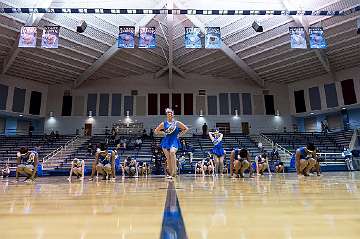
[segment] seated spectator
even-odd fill
[[[131,138],[133,139],[128,140],[128,142],[126,146],[126,149],[129,150],[134,150],[135,148],[135,139]]]
[[[127,140],[125,138],[121,138],[119,143],[120,145],[120,149],[126,150],[127,148]]]
[[[143,129],[142,136],[143,139],[146,139],[148,136],[146,132],[146,129]]]
[[[259,141],[258,144],[258,149],[261,151],[259,152],[263,152],[263,146],[262,142]]]
[[[55,134],[55,138],[57,141],[60,137],[60,135],[58,131],[57,130]]]
[[[41,148],[40,144],[36,144],[33,150],[34,151],[39,154]]]
[[[163,166],[162,163],[163,160],[162,151],[157,148],[154,148],[152,157],[152,162],[153,160],[155,171],[154,169],[154,174],[159,175],[161,174]]]
[[[191,164],[192,162],[193,156],[193,152],[194,150],[192,146],[188,143],[184,140],[186,139],[182,139],[181,142],[180,149],[181,157],[185,159],[185,158],[189,158],[190,162]]]
[[[278,148],[273,148],[272,152],[271,153],[271,160],[279,160],[280,158],[279,153],[277,149]]]
[[[91,156],[92,156],[94,152],[94,148],[92,144],[90,143],[89,142],[87,149],[88,154]]]
[[[28,133],[29,133],[29,137],[31,138],[33,134],[34,128],[32,124],[30,122]]]
[[[135,147],[139,149],[140,151],[142,144],[142,140],[140,137],[136,139],[135,142]]]
[[[153,139],[154,137],[154,132],[152,128],[151,127],[149,135],[150,139]]]

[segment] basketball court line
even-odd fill
[[[187,239],[188,237],[185,228],[184,220],[183,219],[179,202],[177,197],[176,190],[175,185],[174,187],[174,182],[170,181],[168,184],[167,193],[163,217],[162,227],[160,237],[162,239],[180,238]]]

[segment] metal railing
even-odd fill
[[[261,132],[260,137],[261,137],[271,143],[271,144],[273,148],[275,147],[279,150],[284,154],[289,155],[289,156],[293,154],[288,150],[282,146],[277,143],[273,143],[275,142],[268,137],[262,133]]]
[[[359,133],[358,129],[354,129],[353,134],[351,140],[349,144],[349,149],[352,150],[353,150],[356,144]]]
[[[76,135],[76,136],[65,143],[64,146],[61,146],[52,152],[47,155],[42,159],[43,165],[48,164],[56,157],[62,158],[63,154],[64,154],[68,151],[73,148],[75,143],[81,138],[79,135]]]

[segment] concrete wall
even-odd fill
[[[25,104],[24,109],[24,113],[21,113],[25,116],[30,114],[29,113],[30,101],[31,91],[37,91],[42,93],[41,103],[40,116],[46,116],[46,107],[48,100],[47,98],[48,94],[48,87],[47,85],[28,80],[15,77],[6,76],[0,75],[0,83],[9,86],[7,101],[6,108],[6,112],[12,112],[13,97],[14,93],[14,88],[16,87],[24,89],[26,89]]]
[[[240,132],[241,122],[250,122],[252,132],[282,130],[284,126],[289,127],[292,123],[292,118],[289,114],[288,94],[288,90],[287,86],[281,85],[269,85],[265,88],[274,96],[275,109],[280,112],[280,117],[270,116],[265,116],[265,111],[258,115],[242,115],[242,110],[239,114],[239,118],[236,118],[231,115],[220,115],[219,104],[217,101],[218,115],[209,117],[205,114],[201,119],[198,114],[199,110],[196,109],[196,97],[200,89],[206,90],[207,95],[219,95],[219,93],[251,93],[252,97],[255,95],[262,95],[264,90],[251,82],[238,79],[231,79],[217,78],[192,74],[188,74],[186,80],[176,75],[174,77],[174,85],[173,89],[169,89],[166,75],[159,79],[154,79],[152,74],[148,75],[135,76],[125,79],[121,78],[109,80],[90,80],[77,89],[62,88],[58,86],[49,86],[47,108],[47,114],[52,111],[55,117],[45,121],[45,130],[49,131],[53,130],[57,130],[63,133],[72,133],[84,126],[86,122],[92,121],[95,132],[102,132],[105,126],[111,127],[111,125],[119,120],[124,120],[123,109],[121,117],[103,117],[95,116],[91,119],[87,118],[86,105],[88,94],[117,93],[122,93],[122,109],[124,105],[124,95],[131,95],[131,90],[137,90],[139,96],[145,96],[145,116],[136,116],[136,96],[134,99],[134,115],[131,119],[143,122],[146,128],[155,127],[160,121],[164,120],[164,116],[147,116],[147,97],[148,93],[193,93],[193,108],[195,116],[181,116],[179,119],[192,127],[192,131],[200,130],[204,121],[208,122],[209,127],[214,127],[216,122],[230,122],[233,132]],[[61,117],[62,98],[65,90],[71,90],[71,95],[75,98],[80,96],[85,98],[84,111],[83,117]],[[206,108],[203,112],[207,112],[207,100],[205,99]],[[182,102],[182,112],[184,112],[184,102]],[[254,111],[254,100],[252,99],[253,113]],[[111,98],[110,96],[109,109],[111,109]],[[74,100],[73,101],[73,115],[75,115],[74,108]],[[172,104],[170,96],[170,105]]]
[[[288,88],[289,92],[290,112],[294,115],[299,117],[308,116],[311,112],[316,114],[319,113],[329,112],[339,110],[344,107],[348,108],[348,109],[360,107],[360,66],[353,68],[336,72],[335,77],[335,82],[329,75],[325,75],[310,79],[289,84]],[[348,79],[353,79],[355,91],[358,103],[350,106],[345,106],[341,87],[341,81]],[[324,84],[328,84],[331,83],[335,83],[337,95],[339,106],[332,108],[327,108],[325,95]],[[319,86],[321,101],[321,111],[311,111],[310,105],[309,94],[308,88]],[[307,110],[307,113],[300,113],[296,114],[295,112],[294,91],[298,90],[304,90],[305,96],[305,102]]]

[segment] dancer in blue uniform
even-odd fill
[[[218,128],[217,130],[216,128],[214,132],[209,132],[209,136],[211,140],[214,145],[211,151],[213,155],[213,159],[215,164],[215,174],[221,173],[219,174],[221,175],[223,174],[224,162],[225,152],[222,145],[223,134],[219,132]]]
[[[267,153],[261,153],[261,154],[256,156],[255,159],[256,167],[256,171],[258,176],[263,174],[266,169],[268,170],[269,175],[271,175],[271,171],[269,167],[269,165]]]
[[[230,157],[230,176],[233,177],[239,177],[243,178],[244,176],[244,171],[248,169],[249,169],[249,177],[253,177],[253,173],[251,165],[251,160],[249,152],[245,149],[242,149],[236,148],[231,152]]]
[[[166,109],[167,119],[163,122],[155,129],[154,133],[158,135],[163,135],[164,137],[161,142],[161,146],[165,155],[167,162],[167,170],[168,174],[167,178],[172,180],[172,177],[176,176],[176,153],[180,146],[179,138],[186,134],[189,128],[181,122],[174,119],[174,114],[173,109]]]
[[[302,147],[297,149],[296,151],[295,158],[295,162],[297,174],[299,176],[309,176],[309,172],[311,168],[312,169],[316,163],[316,160],[312,157],[308,157],[308,156],[313,154],[314,153],[316,149],[313,143],[308,143],[306,147]]]
[[[77,158],[75,158],[72,162],[70,172],[70,174],[68,179],[71,183],[71,178],[73,174],[77,177],[77,179],[83,180],[84,178],[84,174],[85,164],[84,160],[80,160]]]
[[[92,168],[92,172],[91,176],[90,181],[94,178],[96,172],[103,175],[103,179],[105,179],[110,180],[110,176],[112,180],[115,180],[115,152],[111,150],[108,150],[107,144],[103,143],[100,144],[100,149],[96,154],[94,162]]]
[[[16,181],[18,181],[20,175],[24,175],[27,177],[25,181],[29,180],[34,181],[36,176],[38,161],[38,154],[34,151],[29,151],[27,147],[22,147],[18,153],[17,154],[17,162],[16,177]]]

